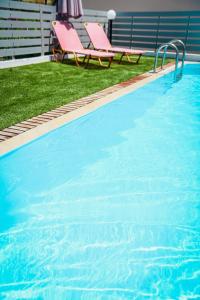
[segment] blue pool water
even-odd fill
[[[200,216],[199,212],[200,196],[200,64],[186,65],[183,78],[178,83],[173,83],[173,74],[166,75],[125,96],[26,145],[0,158],[0,299],[95,300],[148,299],[200,299]]]

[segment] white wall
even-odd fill
[[[200,0],[82,0],[84,8],[102,10],[114,9],[117,11],[179,11],[184,10],[182,11],[195,10],[200,10]]]

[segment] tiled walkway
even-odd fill
[[[79,99],[68,104],[62,106],[58,108],[42,114],[25,121],[16,124],[0,131],[0,142],[2,142],[13,137],[29,130],[47,122],[53,119],[57,118],[83,106],[100,99],[112,93],[120,90],[121,89],[148,77],[152,76],[153,75],[149,73],[145,73],[141,75],[140,75],[121,83],[115,85],[105,89],[101,91],[86,97]]]

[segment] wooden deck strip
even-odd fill
[[[22,123],[20,123],[15,125],[18,127],[21,127],[23,129],[28,129],[26,130],[31,129],[35,126],[33,125]]]
[[[27,123],[27,125],[31,125],[32,127],[36,127],[38,125],[42,123],[43,122],[37,122],[31,119],[30,119],[26,121],[24,121],[25,126]]]
[[[22,131],[26,131],[28,129],[20,126],[14,125],[9,127],[8,128],[10,129]]]
[[[59,114],[62,115],[68,113],[70,111],[68,109],[64,109],[58,108],[60,109],[55,110],[59,112],[57,113],[61,113]]]
[[[71,110],[71,108],[67,106],[64,106],[60,107],[60,109],[67,111],[67,112]],[[58,108],[58,109],[59,109],[59,108]]]
[[[34,128],[49,121],[57,118],[75,110],[86,105],[98,100],[108,95],[118,91],[121,89],[129,86],[151,76],[151,73],[146,73],[137,76],[126,81],[107,88],[101,91],[99,91],[94,94],[82,98],[66,104],[58,108],[54,109],[50,111],[34,117],[30,118],[29,120],[23,121],[0,131],[0,143],[24,132]],[[169,63],[166,67],[170,67],[174,63]]]
[[[5,141],[7,138],[4,136],[0,134],[0,139],[1,141]]]
[[[36,125],[34,126],[40,125],[38,124],[43,124],[44,122],[44,121],[36,119],[31,119],[30,118],[29,123],[34,124]]]
[[[23,130],[21,130],[9,127],[10,128],[7,128],[3,131],[6,132],[15,134],[19,134],[23,132]]]
[[[6,132],[6,129],[2,131],[0,131],[0,135],[8,138],[11,137],[15,136],[17,134],[14,133]]]
[[[75,104],[71,104],[73,105],[66,105],[65,107],[69,108],[70,109],[76,109],[77,107],[81,107]]]
[[[61,113],[63,112],[55,112],[51,111],[53,112],[48,112],[42,115],[45,117],[45,116],[49,117],[47,116],[52,117],[57,117],[63,114]]]
[[[33,117],[32,120],[34,121],[45,122],[53,119],[55,117],[45,116],[47,117],[40,115],[36,117]]]

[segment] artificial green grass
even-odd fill
[[[124,61],[120,66],[117,62],[113,62],[110,69],[100,67],[96,65],[96,62],[92,62],[87,69],[80,67],[76,67],[73,62],[57,63],[51,62],[0,70],[0,129],[6,128],[19,122],[48,111],[68,103],[72,101],[91,94],[118,83],[129,79],[152,69],[153,65],[153,58],[149,57],[142,57],[138,65]]]

